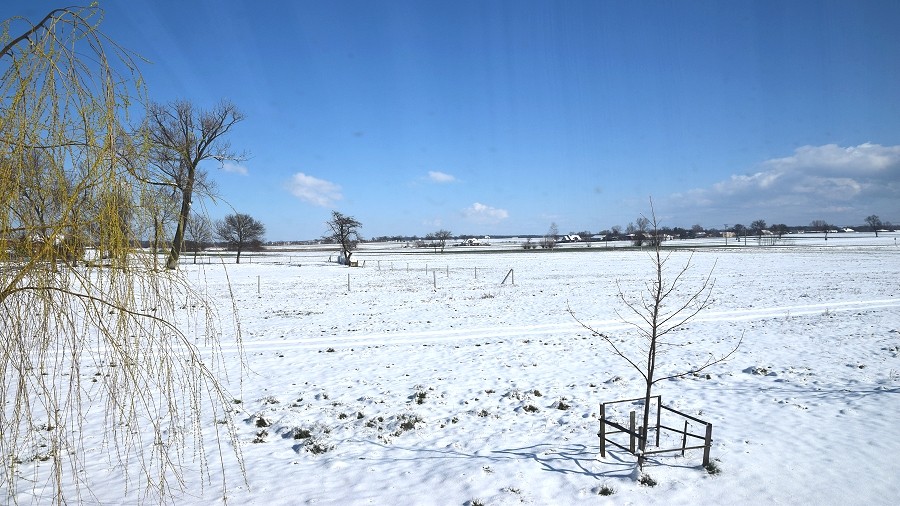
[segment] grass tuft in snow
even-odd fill
[[[708,474],[712,475],[716,475],[721,473],[722,471],[721,467],[717,463],[718,459],[709,462],[704,468]]]
[[[423,422],[423,420],[420,416],[416,415],[405,414],[400,416],[401,421],[399,427],[403,431],[409,431],[415,429],[417,424]]]
[[[326,443],[320,440],[314,439],[309,439],[305,445],[303,446],[306,451],[311,453],[315,455],[322,454],[334,449],[334,446]]]
[[[615,494],[615,489],[608,485],[604,485],[596,489],[598,495],[605,496],[609,496]]]
[[[647,474],[646,473],[642,473],[637,481],[642,485],[650,487],[654,487],[657,485],[657,481]]]

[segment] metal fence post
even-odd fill
[[[605,417],[605,405],[601,403],[600,408],[600,419],[601,423],[600,430],[598,434],[601,440],[600,443],[600,447],[601,457],[606,458],[606,437],[605,424],[606,426]]]
[[[703,465],[708,467],[710,460],[710,453],[712,438],[712,424],[707,422],[705,438],[704,441],[704,446]]]
[[[629,449],[630,453],[635,454],[635,411],[631,411],[630,414],[629,432],[630,438]]]
[[[657,408],[656,431],[656,446],[659,447],[660,443],[660,437],[661,429],[660,431],[661,419],[661,397],[657,395]]]

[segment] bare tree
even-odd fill
[[[759,240],[761,239],[762,233],[766,228],[766,224],[765,220],[758,219],[751,223],[751,228],[756,234]]]
[[[170,226],[177,220],[179,205],[178,192],[170,188],[150,186],[140,195],[140,204],[143,208],[145,218],[150,222],[149,239],[155,269],[157,266],[159,251],[167,243],[166,236]]]
[[[205,249],[212,240],[212,224],[207,216],[195,213],[194,212],[187,223],[186,230],[186,234],[188,250],[193,252],[193,263],[196,264],[199,252]]]
[[[776,234],[779,239],[781,239],[784,234],[787,233],[788,229],[787,225],[783,224],[775,224],[773,225],[772,226],[772,231]]]
[[[553,249],[557,243],[557,239],[559,234],[557,224],[554,222],[552,222],[547,232],[542,240],[540,244],[542,248],[549,249]]]
[[[433,239],[438,247],[440,248],[440,252],[443,253],[446,245],[447,241],[452,238],[452,232],[447,230],[441,229],[432,234]]]
[[[634,246],[641,246],[648,240],[648,229],[650,222],[644,215],[638,217],[634,223],[629,223],[629,233],[634,235],[632,242]],[[655,236],[651,238],[651,243],[659,241],[659,237]]]
[[[148,106],[144,131],[149,140],[151,149],[151,162],[155,173],[150,177],[154,184],[167,186],[177,191],[180,198],[180,207],[174,236],[166,267],[175,270],[183,247],[185,228],[189,219],[192,201],[195,193],[211,193],[212,186],[207,173],[199,167],[204,160],[214,159],[220,162],[227,160],[239,161],[245,157],[231,151],[230,145],[224,138],[234,125],[245,118],[232,103],[222,101],[211,110],[197,110],[189,101],[179,100],[167,105],[152,103]]]
[[[814,220],[810,223],[810,227],[814,230],[821,232],[825,234],[825,239],[827,242],[829,231],[831,227],[825,220]]]
[[[626,309],[625,316],[617,311],[619,319],[635,328],[639,341],[626,347],[620,340],[596,330],[578,318],[569,306],[568,311],[582,327],[603,340],[617,356],[621,358],[640,374],[644,381],[643,431],[639,441],[641,453],[646,449],[651,400],[654,385],[660,382],[697,373],[726,360],[737,351],[741,341],[728,352],[717,357],[710,354],[702,364],[687,367],[687,371],[657,370],[657,358],[665,353],[668,347],[682,347],[687,344],[668,334],[694,319],[699,313],[710,306],[714,283],[711,270],[696,288],[686,292],[682,286],[691,266],[691,258],[672,275],[667,266],[670,254],[662,255],[659,240],[655,242],[649,254],[654,266],[654,276],[646,285],[646,293],[628,295],[617,280],[618,297]],[[651,200],[651,218],[647,222],[655,236],[659,228]]]
[[[744,236],[744,241],[746,246],[746,242],[747,228],[743,225],[739,223],[733,226],[732,228],[734,232],[736,238],[739,243],[741,236]]]
[[[875,215],[871,215],[867,217],[866,216],[865,220],[868,225],[875,233],[876,237],[878,237],[878,233],[883,224],[879,216]]]
[[[240,263],[241,252],[248,247],[259,247],[265,233],[265,227],[263,224],[247,214],[236,213],[231,215],[226,216],[223,220],[217,222],[215,226],[215,234],[224,241],[230,249],[237,250],[236,263]]]
[[[212,354],[218,351],[215,309],[182,275],[155,272],[145,255],[135,254],[135,246],[144,231],[138,196],[149,189],[121,153],[141,151],[141,144],[123,135],[127,106],[143,99],[140,74],[130,53],[106,37],[98,26],[103,13],[96,7],[55,9],[35,24],[23,18],[6,19],[0,32],[0,210],[0,334],[4,339],[0,358],[0,454],[5,461],[0,472],[0,486],[10,502],[75,503],[97,478],[89,473],[87,443],[103,440],[113,465],[125,473],[125,486],[139,490],[139,498],[162,502],[182,476],[185,447],[194,440],[197,455],[204,455],[202,428],[221,418],[233,437],[233,423],[223,410],[227,395],[207,364],[218,357],[199,350],[196,342],[209,342]],[[71,237],[91,248],[81,266],[57,262],[61,250]],[[187,330],[175,324],[184,314],[175,301],[195,300],[200,324]],[[100,264],[96,251],[116,261],[114,270]],[[28,460],[46,461],[26,472],[16,463]],[[102,433],[94,433],[88,419],[103,419]],[[93,383],[85,383],[88,370],[99,372]],[[24,245],[24,252],[11,247],[14,241]]]
[[[330,234],[325,236],[325,239],[331,240],[340,245],[341,249],[340,261],[346,265],[350,265],[350,257],[361,239],[358,229],[362,227],[361,223],[353,217],[344,215],[337,211],[332,211],[332,218],[326,223],[330,230]]]

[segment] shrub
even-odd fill
[[[304,444],[304,449],[309,452],[317,455],[320,454],[325,453],[333,449],[333,446],[318,440],[309,440],[305,446]]]
[[[605,496],[609,496],[615,494],[615,489],[607,485],[603,485],[597,491],[598,495]]]
[[[642,473],[639,478],[638,482],[642,485],[650,487],[654,487],[657,485],[657,481],[647,474]]]
[[[404,431],[408,431],[414,429],[418,423],[422,422],[423,420],[420,416],[416,415],[401,415],[401,419],[400,428]]]

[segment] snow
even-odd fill
[[[785,247],[722,247],[722,239],[666,243],[684,248],[671,252],[670,267],[693,264],[681,286],[689,293],[712,269],[714,305],[671,337],[682,344],[661,357],[660,366],[674,370],[728,351],[742,336],[743,344],[731,360],[699,375],[656,385],[664,404],[713,423],[712,457],[722,471],[713,477],[701,467],[701,450],[651,457],[643,470],[659,483],[653,488],[636,482],[635,457],[617,449],[599,457],[599,403],[642,396],[643,383],[638,374],[573,319],[567,308],[595,329],[624,340],[634,333],[619,316],[618,285],[628,294],[644,288],[653,268],[646,251],[579,245],[555,251],[518,251],[498,240],[489,250],[450,248],[444,254],[369,243],[354,255],[366,267],[349,269],[327,261],[334,251],[320,248],[274,250],[234,264],[182,264],[185,275],[221,304],[224,352],[246,481],[228,440],[206,447],[210,475],[196,475],[196,455],[185,453],[185,486],[172,501],[177,504],[350,504],[562,504],[894,504],[900,502],[900,397],[900,254],[895,234],[859,235],[805,238]],[[85,471],[94,477],[93,494],[84,503],[138,503],[140,493],[123,490],[121,472],[99,455]],[[242,349],[233,342],[228,280],[239,315],[245,367],[240,381]],[[36,499],[20,488],[16,499],[25,504]],[[86,429],[102,432],[102,415]],[[616,490],[612,496],[598,496],[603,485]],[[500,284],[511,269],[516,282]]]

